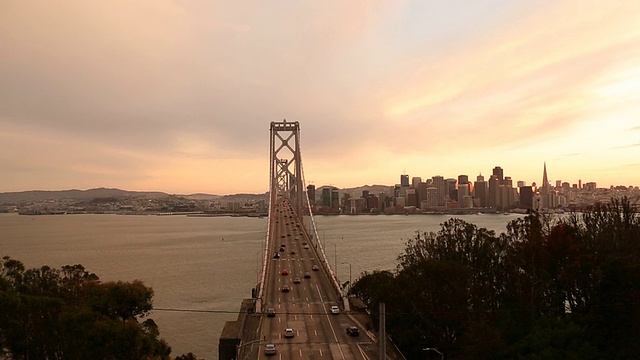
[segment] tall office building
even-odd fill
[[[444,179],[443,177],[438,175],[439,176],[433,176],[432,179],[432,185],[436,188],[437,192],[437,205],[440,206],[444,206],[445,204],[445,188]]]
[[[493,174],[490,178],[488,184],[488,191],[487,206],[491,208],[497,208],[497,205],[500,203],[499,198],[500,194],[499,189],[500,180],[497,175]]]
[[[460,185],[469,184],[469,180],[467,175],[459,175],[458,178],[458,186]]]
[[[458,187],[458,196],[457,200],[460,208],[468,208],[469,206],[468,202],[469,194],[469,186],[468,182],[463,184],[459,184]]]
[[[520,189],[520,198],[519,207],[523,209],[533,209],[533,203],[534,195],[533,190],[531,186],[521,186]]]
[[[549,202],[550,186],[548,179],[546,166],[546,162],[544,162],[543,175],[543,179],[542,184],[540,188],[541,208],[544,209],[548,208],[550,206]]]
[[[400,176],[400,183],[401,187],[409,187],[409,175],[405,174],[404,174]]]
[[[421,177],[413,177],[411,183],[413,188],[416,189],[418,188],[419,183],[421,183],[422,182]]]
[[[504,177],[503,170],[501,167],[497,166],[493,168],[493,176],[496,176],[500,184],[502,182]]]
[[[427,194],[427,189],[431,186],[424,182],[420,182],[416,188],[416,192],[417,202],[421,209],[424,209],[423,204],[423,203],[426,204]]]
[[[457,201],[457,193],[456,188],[457,180],[453,178],[448,178],[444,180],[445,191],[444,189],[445,197],[449,197],[449,200]]]
[[[478,199],[479,206],[482,207],[487,207],[487,184],[482,175],[477,176],[477,180],[474,184],[473,193],[474,193],[474,197]]]

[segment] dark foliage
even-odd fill
[[[378,304],[385,301],[387,312],[387,331],[397,343],[407,358],[424,358],[424,347],[438,348],[449,359],[621,359],[636,358],[640,352],[640,249],[640,220],[626,199],[613,199],[610,203],[596,205],[586,213],[554,218],[535,213],[509,223],[506,232],[499,235],[459,219],[451,219],[442,224],[438,233],[419,233],[408,241],[395,272],[364,273],[355,283],[350,292],[362,299],[372,311],[376,325]]]
[[[140,322],[151,310],[153,291],[141,282],[111,282],[101,283],[96,275],[88,272],[81,265],[65,266],[59,270],[44,266],[38,269],[25,269],[22,263],[5,256],[0,263],[0,348],[6,358],[17,359],[168,359],[171,349],[164,340],[160,339],[157,325],[150,319]]]

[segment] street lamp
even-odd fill
[[[439,354],[440,354],[442,360],[444,359],[444,356],[442,352],[441,352],[435,348],[423,348],[423,351],[434,351],[438,353]]]
[[[334,247],[334,270],[336,273],[337,275],[337,245],[334,243],[330,241],[328,243],[332,244]],[[327,243],[325,240],[325,244]]]
[[[348,289],[350,289],[352,284],[352,265],[350,263],[346,262],[342,262],[342,264],[346,264],[349,265],[349,285]],[[348,292],[347,290],[347,294],[348,296]]]

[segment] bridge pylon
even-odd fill
[[[288,122],[284,120],[281,122],[271,122],[270,129],[270,162],[271,166],[270,173],[270,206],[273,207],[278,201],[278,197],[287,197],[290,201],[299,217],[303,215],[305,190],[303,187],[303,179],[300,149],[300,128],[298,122]]]

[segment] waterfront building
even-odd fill
[[[476,182],[474,183],[473,192],[474,196],[478,202],[476,205],[478,207],[487,207],[487,184],[482,175],[479,175]]]
[[[445,188],[444,177],[438,175],[432,177],[433,187],[435,187],[437,191],[437,205],[443,207],[444,207],[445,203]]]
[[[406,189],[406,206],[412,206],[417,207],[418,205],[417,201],[416,190],[412,188],[408,188],[410,189]]]
[[[519,202],[519,208],[526,209],[533,209],[533,203],[534,195],[533,188],[530,186],[522,186],[520,187],[519,188],[520,192],[519,197],[520,201]]]
[[[425,209],[433,210],[437,209],[439,205],[438,200],[439,202],[439,192],[437,188],[435,187],[428,187],[426,193],[426,198],[425,200],[426,204]]]
[[[459,184],[458,187],[457,200],[460,208],[466,208],[470,207],[469,204],[470,193],[469,188],[469,184],[467,183],[463,183],[465,184]]]

